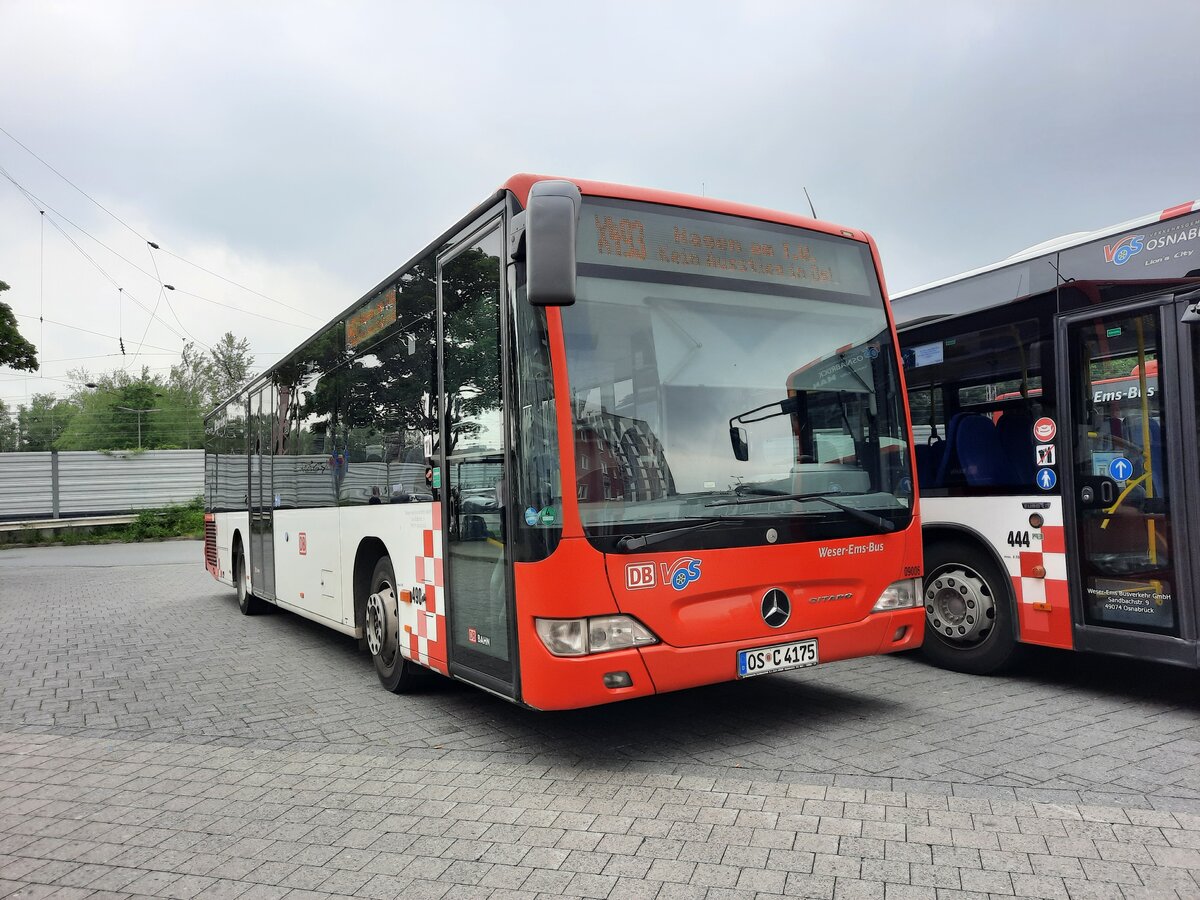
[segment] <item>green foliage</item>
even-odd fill
[[[12,452],[19,449],[17,422],[15,417],[5,403],[0,399],[0,452]]]
[[[129,451],[160,449],[191,449],[204,447],[204,415],[249,378],[254,359],[247,341],[227,332],[209,352],[198,351],[193,343],[185,345],[180,360],[166,377],[152,375],[145,366],[138,374],[119,369],[96,376],[82,368],[67,373],[78,386],[67,399],[38,393],[14,412],[0,401],[0,452],[66,450]],[[0,303],[0,365],[4,364],[3,353],[3,309]],[[0,281],[0,290],[8,288]]]
[[[198,498],[184,505],[175,505],[155,510],[145,510],[138,513],[138,518],[126,527],[123,535],[120,539],[134,542],[180,536],[202,537],[204,528],[204,514],[202,498]]]
[[[19,439],[17,449],[30,452],[42,452],[55,449],[57,443],[73,422],[79,410],[70,400],[60,399],[49,393],[33,394],[29,404],[18,407],[16,422]]]
[[[202,539],[204,531],[204,514],[202,498],[197,497],[187,503],[139,512],[135,521],[126,525],[99,526],[92,529],[62,529],[44,532],[37,529],[24,529],[16,534],[14,544],[40,544],[51,543],[69,545],[115,542],[137,542],[170,539],[180,537]]]
[[[39,367],[36,355],[36,348],[19,333],[15,316],[10,306],[0,301],[0,367],[6,366],[17,370],[36,371]],[[11,289],[7,283],[0,281],[0,293]]]

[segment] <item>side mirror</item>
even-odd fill
[[[576,297],[576,234],[581,205],[581,195],[577,185],[567,181],[541,181],[532,185],[525,215],[525,247],[527,298],[532,306],[568,306],[574,304]]]
[[[739,461],[748,461],[749,457],[749,452],[745,429],[735,426],[731,426],[729,432],[734,456]]]

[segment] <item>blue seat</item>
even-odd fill
[[[1011,410],[1003,413],[996,425],[997,436],[1007,459],[1014,486],[1033,484],[1037,468],[1035,456],[1035,443],[1033,435],[1033,416],[1025,410]]]
[[[1002,445],[996,428],[989,416],[977,414],[965,415],[959,424],[956,436],[957,454],[967,483],[972,486],[1008,486],[1016,484],[1016,474]]]
[[[940,487],[942,483],[937,480],[939,471],[946,447],[946,441],[939,438],[931,443],[917,444],[915,451],[919,484],[922,488],[931,487]]]

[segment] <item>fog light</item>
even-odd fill
[[[908,626],[900,626],[895,633],[893,637],[893,643],[899,643],[907,636],[908,630]]]
[[[907,579],[890,584],[881,594],[873,607],[872,612],[888,611],[913,607],[918,605],[918,599],[921,593],[921,587],[919,579]]]
[[[613,689],[631,687],[633,683],[630,675],[624,671],[606,673],[603,677],[603,683],[606,688]]]

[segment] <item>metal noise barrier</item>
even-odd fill
[[[0,453],[0,520],[72,517],[121,513],[185,503],[202,494],[204,487],[204,450],[159,450],[139,453],[76,451]]]

